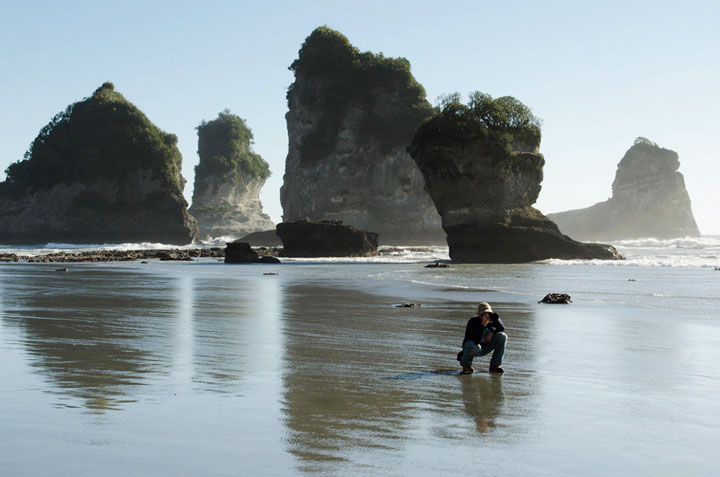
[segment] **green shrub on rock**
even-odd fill
[[[56,115],[40,132],[24,155],[24,159],[10,165],[6,170],[7,178],[2,188],[6,194],[17,195],[38,190],[45,190],[62,183],[68,184],[79,183],[90,184],[100,179],[123,181],[139,170],[151,170],[163,180],[167,189],[180,196],[184,185],[181,173],[182,157],[177,147],[177,137],[159,129],[136,107],[115,90],[112,83],[106,82],[95,91],[92,96],[72,104],[64,111]]]
[[[420,127],[413,140],[415,144],[431,143],[440,144],[453,144],[481,139],[486,142],[489,150],[498,157],[506,157],[517,151],[532,151],[538,148],[541,140],[541,120],[533,115],[528,107],[512,96],[506,96],[493,99],[490,95],[476,91],[470,94],[468,105],[463,104],[457,92],[443,97],[435,108],[435,115]]]
[[[256,178],[267,179],[270,175],[269,165],[262,157],[251,150],[253,139],[252,132],[243,119],[226,110],[218,114],[217,118],[207,122],[203,120],[197,128],[198,134],[198,152],[201,162],[195,167],[196,181],[212,176],[217,176],[234,182],[241,178],[249,179]]]
[[[313,110],[323,111],[319,121],[305,138],[301,148],[302,160],[309,162],[325,156],[332,151],[338,136],[338,129],[350,108],[360,108],[363,112],[359,126],[360,138],[372,137],[385,142],[385,148],[407,145],[420,124],[432,114],[432,108],[426,100],[424,88],[412,77],[409,60],[402,58],[387,58],[381,53],[361,52],[341,33],[324,26],[316,29],[307,37],[299,52],[299,57],[288,68],[295,73],[296,80],[289,88],[287,96],[290,109],[292,101],[311,106]]]

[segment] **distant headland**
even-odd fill
[[[639,137],[625,154],[618,165],[610,199],[587,208],[548,214],[559,226],[563,232],[583,240],[618,240],[651,237],[664,239],[700,235],[692,210],[690,198],[686,188],[683,175],[679,171],[680,163],[676,152],[659,146],[646,138]]]

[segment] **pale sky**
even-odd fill
[[[541,152],[546,156],[545,177],[537,208],[546,213],[588,206],[608,198],[618,161],[639,135],[678,152],[697,222],[703,234],[720,234],[720,217],[715,206],[720,196],[720,148],[718,141],[720,98],[715,89],[720,85],[720,1],[509,1],[366,1],[362,2],[300,1],[126,1],[120,2],[3,0],[0,21],[0,171],[21,158],[41,128],[69,104],[87,97],[106,80],[162,129],[178,136],[187,186],[184,195],[191,201],[194,166],[198,163],[196,126],[226,108],[245,119],[255,135],[254,150],[268,162],[273,174],[260,194],[265,210],[276,223],[282,220],[279,194],[287,151],[285,91],[294,78],[288,69],[305,38],[318,26],[326,25],[343,33],[360,50],[408,58],[415,78],[423,85],[432,104],[441,93],[481,91],[495,96],[514,95],[543,120]]]

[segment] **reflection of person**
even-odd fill
[[[457,355],[463,369],[461,374],[469,374],[475,371],[472,365],[473,358],[477,356],[483,356],[492,352],[489,373],[504,373],[502,362],[507,336],[504,332],[504,326],[497,313],[493,312],[491,307],[488,303],[484,302],[478,305],[478,315],[470,318],[467,323],[465,334],[462,345],[463,351]]]
[[[463,398],[463,403],[467,414],[474,420],[476,428],[480,434],[485,435],[491,432],[497,426],[496,422],[502,411],[504,400],[502,385],[503,380],[495,379],[480,380],[474,379],[462,379],[461,382]]]

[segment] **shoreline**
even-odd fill
[[[0,263],[84,263],[130,261],[157,259],[161,261],[192,261],[196,258],[224,258],[226,247],[199,247],[190,249],[174,248],[129,250],[96,250],[51,252],[44,254],[34,254],[0,253]],[[282,247],[261,247],[250,247],[260,256],[278,257]],[[397,247],[390,247],[379,251],[378,256],[391,256],[403,250]],[[411,251],[430,252],[430,247],[412,247],[407,249]]]
[[[207,248],[181,249],[165,249],[121,250],[103,250],[56,252],[39,255],[26,255],[11,253],[0,253],[0,262],[47,263],[84,263],[130,261],[157,259],[161,261],[192,261],[196,258],[225,258],[225,247],[209,247]],[[279,248],[257,247],[253,249],[261,256],[277,256]]]

